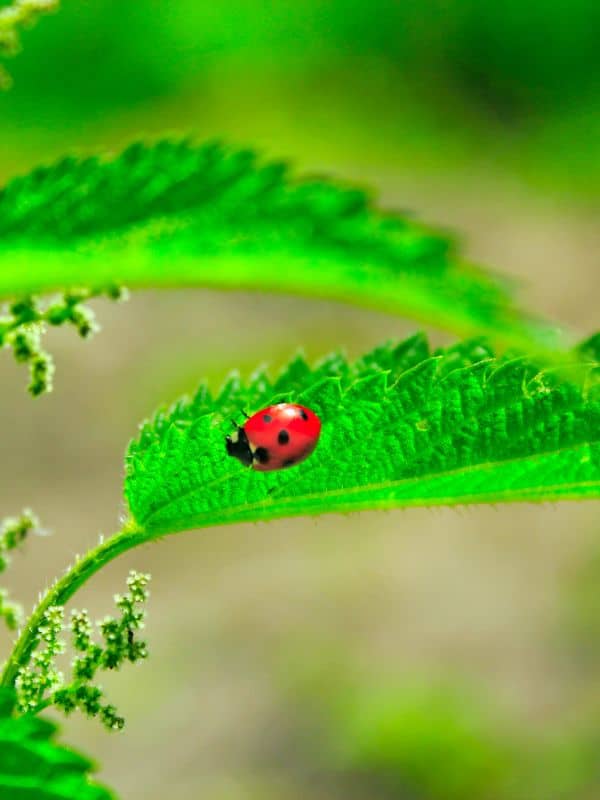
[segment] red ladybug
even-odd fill
[[[321,422],[314,412],[300,405],[283,402],[263,409],[250,416],[243,426],[237,426],[235,432],[226,438],[226,449],[228,454],[236,458],[245,466],[250,466],[257,471],[272,471],[294,466],[307,458],[316,447],[321,432]]]

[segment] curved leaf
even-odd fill
[[[466,334],[486,332],[492,337],[515,342],[548,340],[553,333],[517,309],[504,282],[461,260],[448,238],[411,220],[377,209],[362,191],[344,188],[327,179],[295,179],[282,162],[260,163],[249,150],[232,150],[213,143],[198,147],[186,141],[163,141],[153,146],[133,145],[112,161],[69,158],[11,181],[0,193],[0,297],[82,286],[100,288],[115,282],[131,287],[198,286],[283,292],[333,299],[409,316]]]
[[[36,716],[28,715],[17,717],[12,716],[13,702],[12,692],[0,688],[0,800],[112,800],[116,797],[105,788],[91,781],[88,774],[94,769],[93,763],[78,753],[55,743],[53,739],[57,729],[55,725]]]
[[[600,383],[593,363],[576,370],[572,382],[559,378],[557,370],[543,370],[522,358],[495,358],[489,346],[477,339],[431,354],[425,337],[417,336],[402,343],[382,346],[353,364],[334,354],[312,369],[298,356],[274,382],[263,371],[256,374],[246,386],[234,375],[214,399],[204,385],[192,400],[184,399],[143,426],[139,438],[129,446],[125,491],[133,518],[147,536],[206,525],[306,514],[419,505],[596,498],[600,496]],[[314,409],[324,422],[321,440],[315,453],[305,462],[289,470],[262,474],[243,467],[225,454],[224,437],[231,429],[230,417],[240,418],[240,409],[256,410],[279,399],[297,400]]]

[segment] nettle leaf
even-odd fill
[[[201,526],[297,515],[422,505],[591,498],[600,496],[600,380],[594,362],[569,368],[574,380],[565,379],[566,370],[542,369],[521,357],[495,358],[489,346],[477,339],[432,354],[425,338],[419,335],[399,344],[386,344],[350,365],[341,355],[332,355],[312,369],[298,356],[275,381],[261,370],[245,384],[234,374],[214,398],[204,385],[192,399],[183,399],[142,426],[139,438],[129,446],[125,490],[134,521],[148,536]],[[225,454],[224,436],[231,431],[230,417],[241,419],[240,409],[255,410],[282,399],[302,402],[322,418],[323,430],[317,450],[307,461],[289,470],[263,474],[243,467]]]
[[[93,763],[78,753],[55,743],[54,738],[57,728],[53,723],[33,715],[13,716],[14,696],[11,690],[0,688],[0,800],[115,800],[115,795],[105,788],[91,781],[89,773],[95,769]]]
[[[113,160],[69,158],[11,181],[0,193],[0,298],[83,286],[98,290],[117,283],[131,288],[197,286],[281,292],[328,298],[413,317],[463,334],[484,333],[505,341],[547,343],[555,334],[517,309],[505,282],[466,262],[458,254],[448,237],[402,216],[377,209],[363,191],[345,188],[325,178],[294,178],[284,163],[259,161],[252,151],[229,149],[213,142],[199,147],[187,141],[163,141],[152,146],[134,144]]]

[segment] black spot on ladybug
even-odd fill
[[[258,447],[254,452],[254,457],[259,463],[264,464],[268,463],[269,459],[269,453],[267,449],[263,447]]]
[[[308,419],[308,416],[304,410],[302,408],[299,412],[299,416],[305,421],[309,420]]]
[[[288,443],[290,438],[287,430],[281,430],[278,435],[278,442],[280,445],[284,445]]]
[[[266,415],[263,415],[263,421],[266,423],[270,423],[272,420],[272,416],[268,414],[264,414]]]
[[[292,466],[295,462],[295,459],[291,458],[289,458],[283,462],[283,466],[286,467]]]

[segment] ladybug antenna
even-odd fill
[[[250,417],[243,408],[240,408],[240,411],[243,416],[247,419],[251,418]]]

